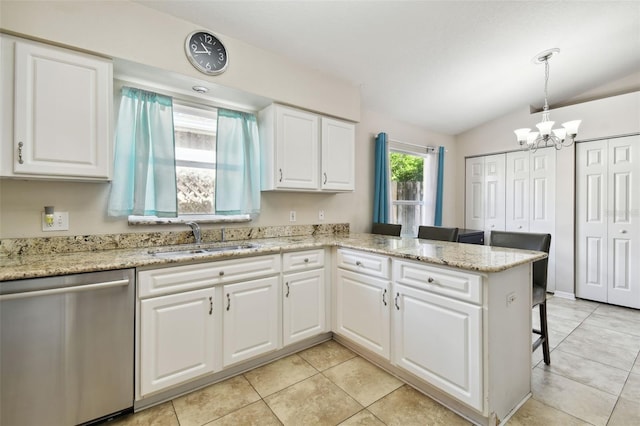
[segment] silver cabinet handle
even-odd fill
[[[209,315],[212,315],[213,309],[213,303],[212,298],[210,295],[209,300],[210,304]]]
[[[430,283],[434,283],[435,280],[433,279],[435,278],[429,277],[428,276],[427,282]]]
[[[400,295],[401,294],[397,293],[395,298],[394,301],[395,306],[397,310],[400,310],[398,303],[398,298]]]
[[[382,299],[384,306],[387,306],[386,297],[387,289],[384,289],[383,296],[382,294]]]
[[[306,257],[304,260],[304,263],[308,263],[309,261],[308,257],[307,259]]]
[[[281,167],[279,170],[279,182],[282,182],[283,178],[283,173]]]
[[[289,284],[287,281],[285,284],[286,285],[286,289],[287,289],[285,297],[287,297],[288,298],[290,293],[290,289]]]
[[[229,311],[230,309],[230,295],[231,294],[227,293],[227,305],[226,310]]]
[[[219,276],[222,276],[220,277],[224,276],[225,272],[224,274],[224,271],[220,271],[219,274]]]
[[[357,266],[362,266],[362,262],[360,261],[356,261],[355,264]]]
[[[323,173],[324,179],[323,184],[326,184],[327,182],[327,176],[326,172]]]
[[[627,230],[623,230],[625,229],[621,230],[620,229],[620,233],[625,234],[627,233]]]
[[[24,145],[23,142],[19,142],[18,145],[18,162],[19,164],[23,164],[24,163],[23,156],[23,149]]]

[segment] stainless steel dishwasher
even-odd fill
[[[129,269],[64,276],[0,282],[0,426],[45,425],[76,425],[110,417],[119,413],[130,412],[133,405],[134,375],[134,269]]]

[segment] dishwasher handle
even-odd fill
[[[127,286],[131,280],[128,279],[124,279],[120,280],[117,280],[97,283],[49,289],[14,293],[8,294],[0,294],[0,301],[7,300],[12,300],[24,298],[53,295],[65,293],[91,291],[122,286]]]

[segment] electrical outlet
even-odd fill
[[[296,220],[296,211],[291,209],[289,217],[290,222],[295,222]]]
[[[42,219],[41,217],[42,225],[42,230],[46,232],[51,231],[69,231],[69,212],[59,212],[55,211],[54,214],[54,220],[53,224],[49,225],[45,222],[45,214],[46,213],[42,212]]]
[[[318,217],[319,220],[322,221],[325,219],[325,211],[323,210],[319,210]]]

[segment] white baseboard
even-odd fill
[[[575,300],[576,299],[574,293],[559,291],[556,290],[554,293],[554,296],[557,297],[571,300]]]

